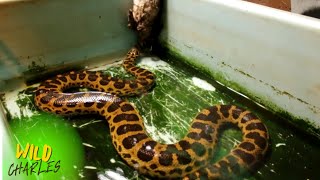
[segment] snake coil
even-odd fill
[[[104,117],[108,121],[114,147],[127,164],[139,171],[140,173],[159,178],[210,179],[225,178],[232,174],[239,174],[242,167],[250,169],[256,165],[263,157],[268,147],[268,133],[266,127],[257,116],[250,112],[237,106],[231,105],[217,105],[202,110],[193,120],[190,128],[185,137],[178,142],[173,144],[162,144],[153,140],[147,135],[143,121],[135,107],[125,100],[121,99],[122,96],[129,96],[138,95],[150,89],[153,85],[155,81],[155,75],[150,71],[135,66],[135,61],[139,54],[139,49],[134,47],[128,53],[123,63],[123,67],[137,78],[130,80],[124,80],[107,76],[99,72],[82,71],[78,72],[74,71],[59,75],[43,82],[39,86],[36,91],[35,100],[36,105],[42,110],[58,114],[66,115],[96,113]],[[243,134],[243,140],[231,152],[216,163],[210,163],[208,159],[212,156],[214,147],[217,143],[217,138],[220,126],[225,123],[231,123],[238,126]],[[97,90],[102,92],[89,92],[67,93],[62,92],[67,88],[80,86]]]

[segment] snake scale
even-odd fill
[[[162,144],[153,140],[148,136],[142,119],[135,107],[121,97],[128,96],[138,95],[149,90],[154,85],[155,79],[155,75],[151,72],[145,69],[135,66],[135,61],[139,54],[139,48],[133,47],[128,53],[123,62],[123,66],[126,71],[134,75],[136,79],[128,80],[118,79],[114,77],[110,77],[99,72],[82,71],[76,72],[74,71],[58,75],[41,83],[36,91],[35,98],[36,105],[42,110],[58,114],[62,114],[66,115],[96,113],[104,117],[108,121],[113,144],[120,156],[132,167],[140,173],[159,178],[208,179],[216,179],[229,177],[230,174],[238,175],[243,167],[249,169],[255,167],[263,157],[268,147],[268,134],[266,126],[262,123],[260,119],[252,113],[235,105],[217,105],[204,109],[194,118],[188,131],[185,137],[176,143],[172,144]],[[224,123],[231,123],[239,127],[243,135],[243,140],[231,152],[216,163],[211,163],[209,160],[213,153],[214,146],[217,144],[219,131]],[[99,91],[67,93],[63,91],[71,87],[86,87]]]

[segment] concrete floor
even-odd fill
[[[288,11],[295,13],[302,14],[313,17],[318,18],[320,18],[320,1],[318,0],[244,0],[246,1],[255,3],[271,7],[283,10]]]
[[[246,1],[255,3],[271,7],[283,10],[290,11],[291,11],[291,0],[246,0]]]

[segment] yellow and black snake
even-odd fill
[[[183,139],[174,144],[162,144],[153,140],[147,135],[142,118],[139,114],[135,107],[125,100],[120,98],[121,96],[138,95],[150,89],[153,85],[155,81],[155,75],[151,72],[135,66],[135,61],[139,53],[139,49],[134,47],[128,53],[123,63],[123,67],[130,73],[137,77],[133,80],[124,80],[107,76],[99,72],[82,71],[78,72],[73,71],[65,74],[59,75],[40,84],[36,91],[35,100],[36,105],[42,110],[58,114],[78,114],[97,113],[104,117],[108,121],[114,147],[126,162],[141,173],[160,178],[209,179],[222,178],[227,177],[231,174],[239,174],[242,168],[252,168],[262,159],[268,147],[268,133],[266,127],[257,116],[250,112],[234,105],[218,105],[207,108],[203,110],[195,117],[187,134]],[[239,127],[243,134],[243,139],[241,143],[231,150],[231,152],[216,163],[211,163],[208,159],[212,156],[214,147],[217,143],[217,138],[219,129],[223,123],[232,123]],[[90,92],[64,93],[63,91],[71,87],[86,87],[103,92]]]

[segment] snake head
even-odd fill
[[[138,47],[135,47],[131,48],[132,49],[128,52],[127,56],[131,57],[135,57],[139,56],[140,51]]]

